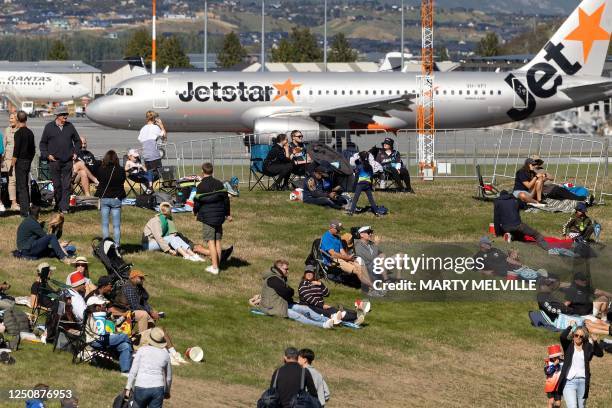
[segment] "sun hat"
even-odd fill
[[[155,327],[151,329],[149,336],[149,345],[159,348],[165,348],[167,343],[166,343],[164,331],[160,328],[159,327]]]

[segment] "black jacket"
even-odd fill
[[[230,201],[229,196],[222,182],[210,176],[203,179],[197,187],[196,194],[194,201],[194,212],[197,216],[197,220],[205,224],[213,226],[219,226],[224,223],[226,216],[230,216]]]
[[[304,368],[304,369],[296,362],[287,362],[273,373],[270,385],[272,388],[275,378],[278,372],[278,377],[276,383],[276,388],[280,399],[280,403],[283,408],[289,408],[291,400],[300,390],[302,370],[304,370],[305,388],[310,395],[317,398],[317,391],[311,375],[308,369]]]
[[[95,175],[99,182],[95,195],[96,197],[103,198],[117,198],[122,199],[126,197],[124,185],[126,179],[125,172],[120,166],[110,167],[99,166],[95,171]]]
[[[25,128],[18,128],[14,135],[14,142],[13,157],[20,160],[25,160],[31,162],[35,156],[36,151],[35,146],[35,141],[33,132],[29,128],[23,127]]]
[[[540,310],[544,313],[554,322],[559,316],[559,314],[573,315],[575,312],[573,308],[565,305],[562,301],[557,298],[551,293],[542,292],[537,295],[537,299],[538,305]]]
[[[519,210],[519,204],[516,198],[511,194],[504,190],[503,190],[498,198],[494,200],[494,218],[495,232],[497,236],[503,235],[504,227],[512,227],[517,226],[522,223]]]
[[[567,339],[571,331],[571,327],[567,327],[560,335],[560,341],[564,351],[564,362],[560,376],[558,389],[559,393],[562,393],[567,379],[567,375],[571,367],[574,350],[574,344],[573,339]],[[584,399],[588,398],[590,382],[590,362],[594,356],[603,357],[603,350],[599,344],[599,342],[595,342],[592,344],[588,341],[584,341],[582,347],[584,352],[585,370],[585,388]]]
[[[31,216],[27,216],[29,217],[24,218],[17,230],[16,244],[19,251],[27,250],[31,249],[34,242],[38,239],[43,237],[47,235],[38,221]]]
[[[79,155],[81,150],[81,141],[78,133],[72,123],[66,122],[61,130],[54,121],[47,123],[44,129],[39,146],[40,148],[40,154],[42,158],[46,159],[49,155],[53,155],[56,159],[62,162],[66,162],[71,160],[73,154]]]
[[[272,147],[270,151],[264,161],[264,170],[270,165],[276,163],[292,163],[292,160],[286,156],[284,148],[277,143],[275,143]]]

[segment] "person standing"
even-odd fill
[[[148,344],[139,348],[135,355],[128,377],[127,383],[125,389],[125,397],[128,399],[133,390],[134,400],[139,408],[162,408],[164,399],[170,399],[170,390],[172,382],[172,371],[169,352],[165,349],[167,344],[165,338],[165,333],[160,327],[154,327],[150,332]]]
[[[99,182],[95,195],[96,197],[100,198],[100,203],[102,230],[102,235],[104,239],[110,237],[109,222],[109,216],[112,216],[113,234],[116,247],[120,247],[121,229],[121,211],[122,201],[126,196],[124,185],[126,179],[124,169],[120,166],[118,156],[114,150],[109,150],[105,155],[100,166],[96,170],[95,175]]]
[[[55,110],[55,120],[47,124],[44,129],[39,146],[41,158],[46,158],[49,162],[49,168],[54,190],[56,210],[67,213],[69,208],[69,198],[71,187],[73,162],[81,152],[81,139],[73,124],[67,121],[68,117],[68,112],[65,107],[61,106]]]
[[[15,175],[16,189],[20,210],[20,216],[25,217],[29,216],[30,206],[30,198],[29,177],[32,161],[36,152],[33,132],[27,126],[27,114],[23,111],[17,112],[18,130],[14,133],[15,143],[12,161],[12,167]]]
[[[603,351],[595,334],[589,337],[588,330],[580,325],[572,331],[572,326],[568,326],[560,335],[561,344],[564,350],[564,362],[559,380],[559,385],[558,389],[566,403],[567,408],[584,408],[589,393],[590,379],[591,375],[590,368],[590,362],[594,356],[603,357]]]
[[[157,112],[151,111],[146,111],[146,124],[141,129],[137,140],[142,144],[142,154],[147,170],[156,173],[162,165],[161,161],[162,157],[157,145],[158,140],[167,141],[167,133],[163,123]]]
[[[293,347],[289,347],[285,350],[283,359],[284,365],[275,370],[271,378],[270,387],[273,387],[275,383],[278,392],[281,408],[289,408],[291,405],[291,400],[300,390],[302,374],[304,374],[304,387],[311,396],[318,398],[317,390],[311,374],[309,370],[300,366],[298,362],[299,353],[297,349]]]
[[[197,218],[203,225],[203,240],[208,242],[208,246],[212,265],[206,268],[206,271],[215,275],[219,274],[219,265],[229,257],[228,253],[229,247],[224,253],[221,248],[221,242],[223,234],[223,224],[226,220],[231,222],[232,220],[229,195],[222,182],[213,177],[213,173],[214,169],[212,163],[204,163],[202,166],[203,176],[202,180],[197,187],[193,211]]]
[[[1,171],[8,173],[8,192],[11,203],[10,211],[19,211],[19,206],[17,202],[15,170],[12,163],[15,141],[14,135],[18,129],[17,114],[13,112],[9,114],[9,126],[5,129],[3,137],[4,154],[1,163]]]
[[[317,390],[318,398],[322,408],[326,403],[330,398],[330,390],[321,373],[311,365],[315,358],[315,354],[313,350],[306,348],[299,350],[298,362],[302,368],[306,368],[310,373],[312,377],[315,386]]]

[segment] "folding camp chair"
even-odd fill
[[[133,193],[135,197],[144,193],[144,190],[142,186],[142,183],[137,182],[131,179],[126,174],[126,182],[128,186],[128,189],[127,194],[129,197],[130,193]],[[128,155],[124,155],[122,159],[123,160],[122,165],[124,169],[128,159]]]
[[[177,181],[176,174],[177,166],[164,165],[156,170],[159,177],[159,183],[158,190],[162,192],[166,193],[172,196],[176,196],[177,190]]]
[[[318,279],[323,279],[358,289],[361,288],[361,282],[356,275],[344,272],[339,266],[333,264],[327,264],[323,258],[331,259],[330,255],[320,248],[321,243],[321,239],[319,237],[313,241],[311,248],[311,254],[305,263],[312,263],[313,260],[316,268],[316,275]]]
[[[481,172],[480,165],[476,165],[476,173],[478,178],[477,195],[473,198],[480,200],[487,201],[491,201],[499,197],[499,191],[493,184],[484,182]]]
[[[268,178],[268,185],[264,184],[263,179],[266,176],[263,171],[264,161],[268,155],[272,147],[271,145],[265,144],[257,144],[251,146],[250,157],[249,189],[251,192],[258,184],[263,190],[270,191],[270,183]],[[254,180],[253,184],[250,183]]]

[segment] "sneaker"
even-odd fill
[[[334,327],[334,323],[332,319],[328,319],[323,325],[323,328],[328,329],[330,329]]]
[[[505,233],[503,237],[504,241],[508,243],[512,242],[512,235],[509,233]]]
[[[360,325],[364,323],[365,319],[365,313],[361,312],[363,311],[358,311],[357,314],[357,318],[354,323],[358,325]]]
[[[123,372],[122,371],[121,376],[125,377],[129,377],[129,373],[127,372]]]
[[[214,275],[218,275],[219,273],[219,269],[218,267],[214,267],[211,265],[206,268],[205,271],[210,273]]]
[[[355,302],[355,306],[358,311],[362,311],[365,314],[369,313],[369,312],[371,308],[371,304],[369,301],[365,300],[357,299]]]
[[[220,256],[220,263],[225,263],[230,257],[233,251],[233,246],[231,246],[227,248],[222,250]]]
[[[15,211],[19,212],[20,210],[20,206],[17,204],[13,204],[15,205],[11,205],[10,209],[11,211]]]
[[[227,191],[228,194],[234,196],[239,196],[239,191],[236,190],[228,181],[224,182],[224,186]]]
[[[527,205],[537,208],[542,208],[546,207],[546,204],[542,203],[527,203]]]
[[[194,254],[191,258],[192,261],[197,262],[205,262],[205,259],[204,259],[197,254]]]
[[[6,211],[6,210],[5,206],[1,203],[0,204],[0,213],[2,213]]]
[[[335,313],[329,318],[331,319],[334,325],[338,325],[342,323],[342,313],[343,312],[339,311]]]

